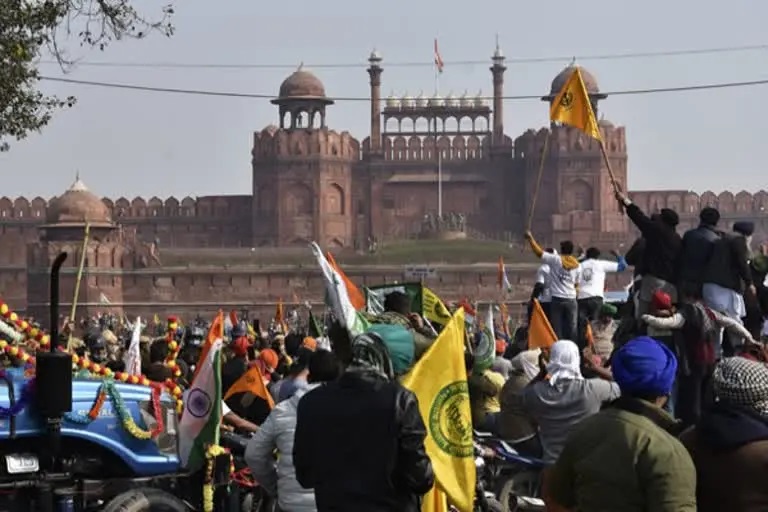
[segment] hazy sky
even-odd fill
[[[193,69],[77,66],[67,77],[76,79],[163,87],[275,95],[282,79],[302,61],[323,80],[330,96],[367,98],[369,91],[366,60],[373,46],[384,56],[383,94],[431,92],[434,87],[432,67],[396,67],[396,62],[431,61],[433,39],[438,36],[445,67],[440,83],[441,93],[491,93],[490,59],[498,32],[507,58],[567,57],[549,62],[507,64],[506,95],[546,94],[552,78],[574,57],[596,75],[604,92],[767,79],[766,50],[622,59],[590,59],[586,56],[768,44],[764,23],[768,16],[768,2],[693,0],[627,2],[611,0],[549,1],[480,0],[460,2],[430,0],[374,2],[345,0],[266,2],[251,0],[178,0],[175,37],[119,42],[102,52],[81,49],[74,40],[69,51],[87,62],[207,64],[278,64],[278,69]],[[13,144],[10,153],[0,155],[5,195],[52,196],[66,189],[77,171],[96,194],[118,197],[251,193],[250,149],[252,132],[277,121],[276,108],[266,100],[157,93],[43,82],[44,91],[79,97],[75,108],[59,113],[43,133]],[[756,190],[766,187],[764,119],[768,118],[768,85],[692,92],[616,96],[602,102],[601,111],[609,121],[628,127],[630,189]],[[547,124],[547,106],[536,100],[505,103],[505,130],[513,139],[526,129]],[[329,125],[363,139],[369,132],[368,102],[339,102],[329,109]],[[53,77],[64,76],[56,65],[43,65],[43,74]],[[155,10],[159,0],[141,0],[137,6]],[[339,68],[318,68],[311,64],[348,64]],[[483,61],[474,65],[451,65],[452,61]]]

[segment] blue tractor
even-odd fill
[[[55,261],[51,273],[51,351],[37,353],[35,379],[25,378],[22,370],[9,369],[0,374],[0,511],[79,512],[134,512],[153,511],[180,512],[199,508],[202,500],[202,472],[187,474],[182,470],[178,452],[178,423],[174,400],[167,394],[161,395],[158,408],[149,387],[110,382],[111,392],[121,398],[117,407],[112,399],[105,400],[95,415],[94,401],[102,388],[102,381],[73,378],[71,355],[58,350],[58,273],[67,253],[61,253]],[[150,440],[139,439],[126,432],[119,415],[128,412],[136,424],[162,428]],[[229,477],[229,458],[217,462],[215,474],[223,480]]]

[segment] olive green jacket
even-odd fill
[[[549,494],[558,504],[578,512],[696,512],[696,471],[689,453],[677,438],[679,426],[666,412],[648,402],[632,398],[620,398],[605,409],[581,422],[571,433],[558,460],[552,469],[548,479]]]

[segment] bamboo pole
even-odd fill
[[[87,245],[89,240],[90,230],[90,224],[86,223],[83,242],[81,251],[81,255],[75,286],[70,317],[70,322],[75,322],[77,306],[81,282],[87,255]],[[67,344],[67,350],[71,352],[72,346],[73,334],[71,330],[70,331]]]
[[[526,227],[526,231],[531,231],[535,208],[544,169],[545,161],[547,155],[550,136],[550,131],[548,131],[542,149],[535,187],[529,211]]]

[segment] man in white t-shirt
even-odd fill
[[[534,287],[531,294],[531,306],[534,299],[538,300],[547,318],[550,318],[550,312],[551,294],[550,290],[551,270],[550,266],[543,262],[536,271],[535,278]],[[556,254],[553,248],[546,248],[544,253]],[[531,308],[529,308],[528,315],[530,319]]]
[[[622,272],[627,266],[625,259],[617,253],[617,261],[599,260],[601,254],[598,248],[591,247],[586,251],[585,258],[581,262],[581,272],[578,284],[578,302],[579,316],[590,322],[597,320],[604,300],[606,273]]]
[[[580,279],[580,265],[574,254],[574,244],[570,241],[561,242],[559,255],[545,252],[537,243],[530,232],[526,232],[525,236],[534,252],[550,269],[549,289],[551,294],[550,313],[549,317],[552,328],[559,339],[576,340],[578,332],[577,286]]]

